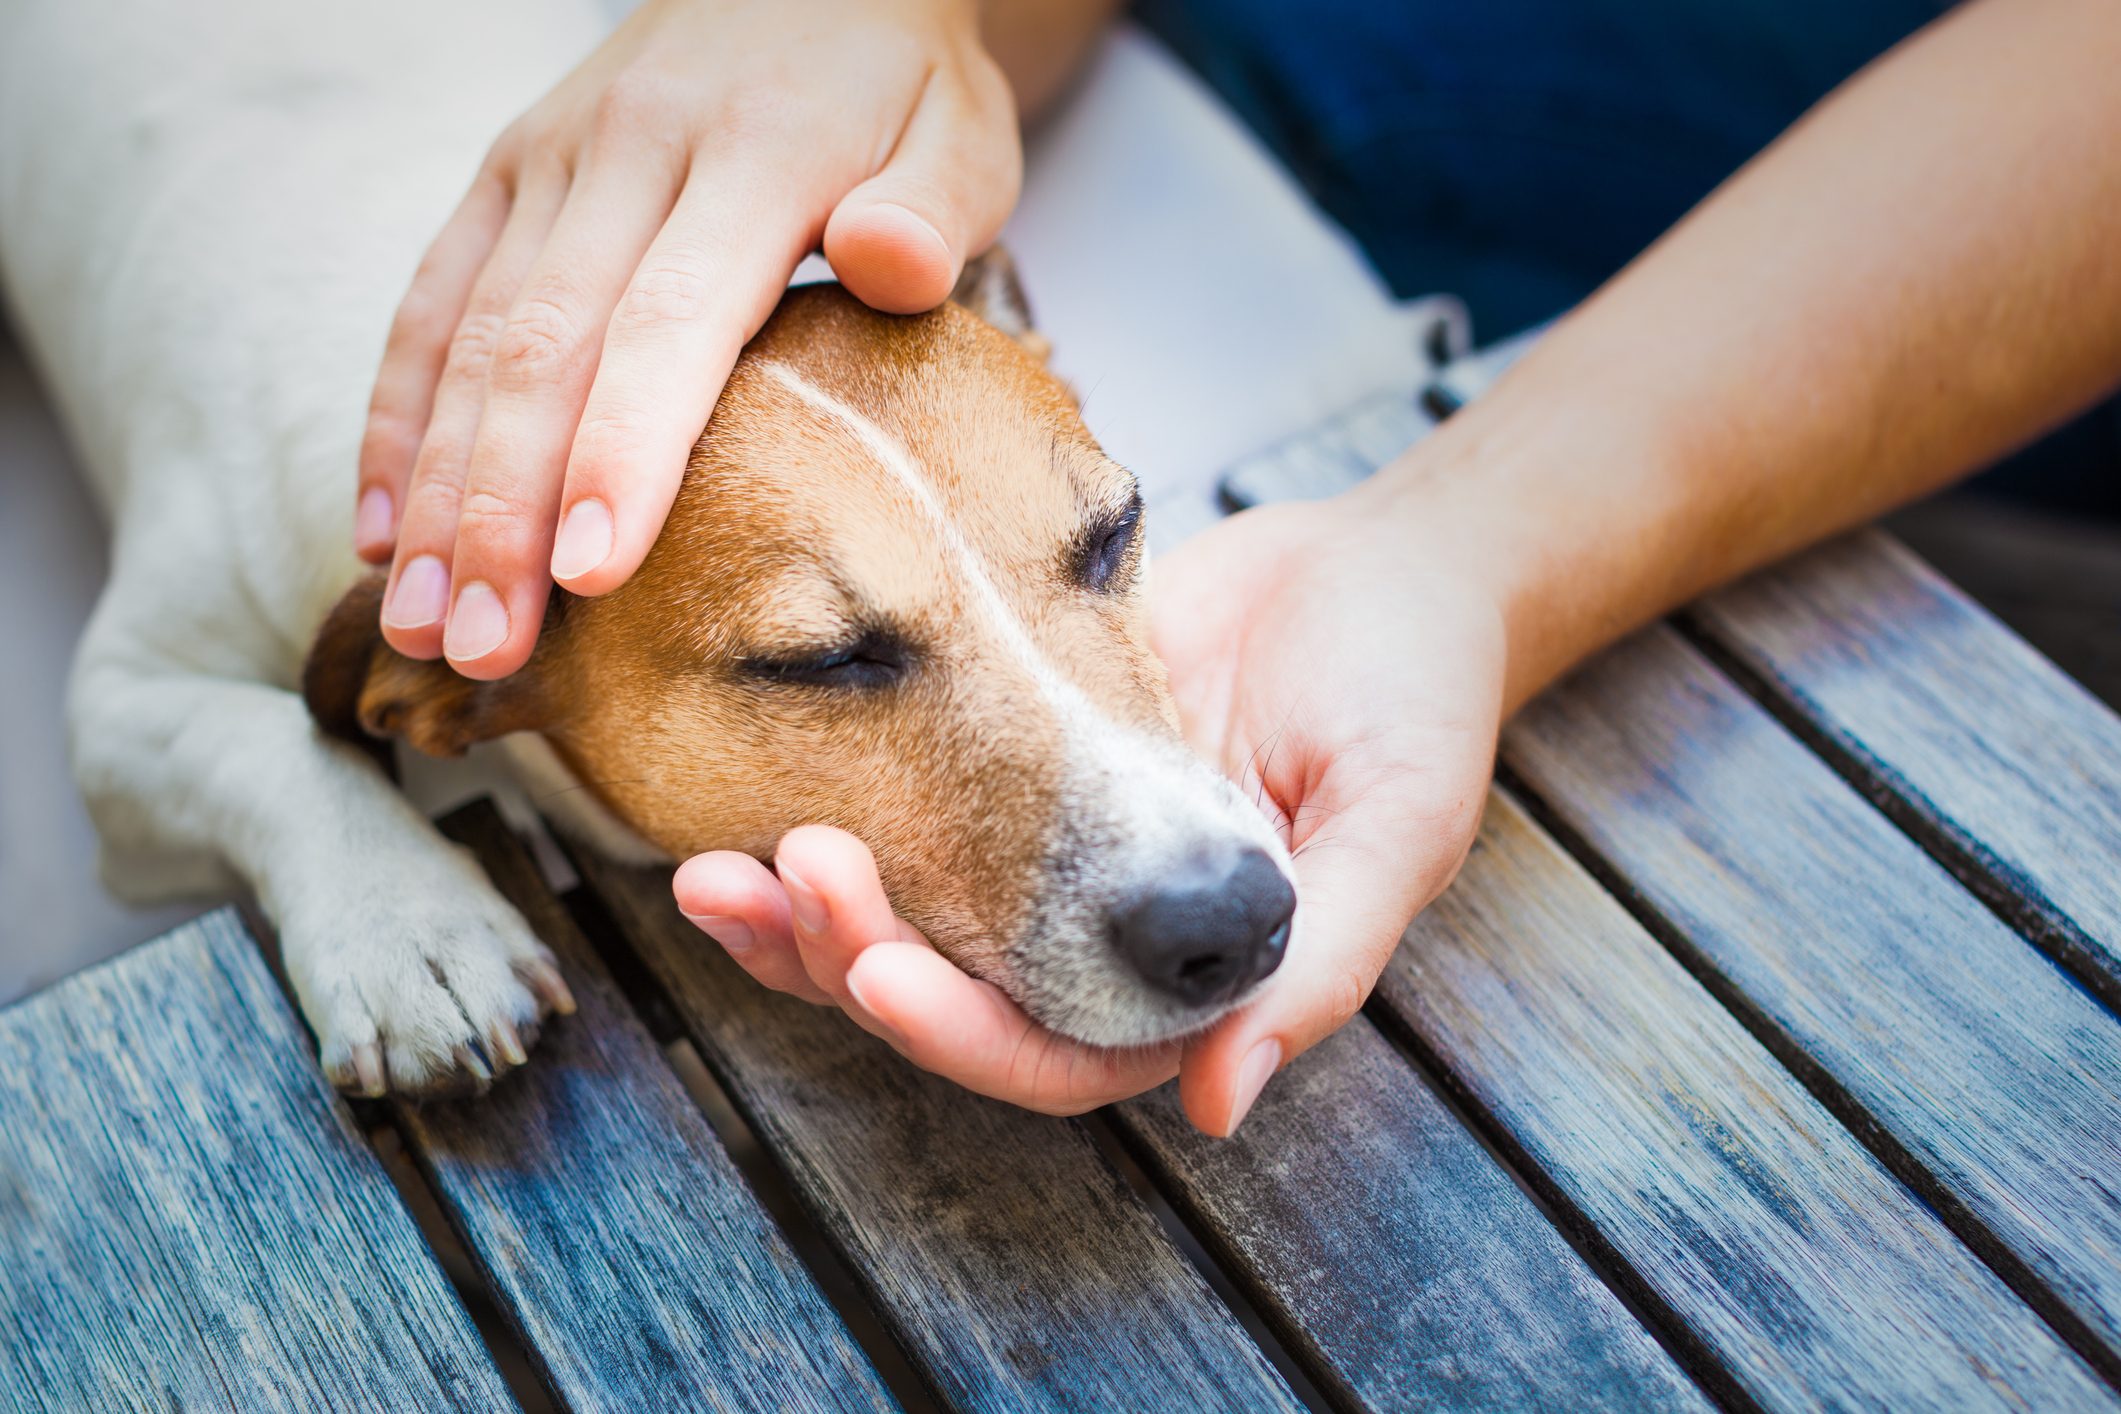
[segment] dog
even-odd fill
[[[664,860],[714,848],[769,856],[781,832],[808,821],[844,825],[872,846],[892,901],[952,961],[1003,988],[1042,1024],[1097,1045],[1140,1045],[1195,1031],[1242,1001],[1281,958],[1295,901],[1282,841],[1232,783],[1186,751],[1148,635],[1141,504],[1131,476],[1102,454],[1043,360],[1013,279],[999,260],[974,264],[956,302],[923,317],[880,316],[832,286],[795,289],[742,357],[695,451],[663,536],[633,581],[605,597],[557,601],[530,665],[490,685],[391,653],[376,630],[380,584],[351,553],[351,477],[367,387],[398,287],[492,134],[597,41],[602,17],[570,3],[289,12],[235,2],[174,12],[59,2],[16,9],[0,37],[0,268],[20,324],[112,518],[114,570],[79,651],[67,695],[73,765],[101,837],[105,880],[129,899],[248,885],[278,932],[284,965],[333,1082],[352,1093],[476,1091],[523,1058],[540,1022],[572,1005],[551,957],[467,857],[441,839],[352,737],[391,738],[443,755],[498,739],[563,833],[622,860]]]

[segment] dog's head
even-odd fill
[[[364,580],[332,614],[312,655],[304,689],[320,722],[445,755],[510,731],[537,731],[600,803],[672,857],[729,848],[769,859],[781,835],[802,823],[838,824],[870,845],[893,904],[959,966],[1002,987],[1044,1025],[1095,1044],[1140,1044],[1196,1029],[1245,996],[1280,960],[1294,903],[1282,848],[1258,810],[1180,742],[1163,670],[1147,646],[1142,507],[1132,476],[1097,448],[1063,385],[1045,369],[1005,268],[982,266],[967,283],[970,302],[912,318],[875,314],[833,285],[796,289],[743,354],[694,453],[665,529],[640,571],[617,592],[557,604],[528,667],[495,684],[395,655],[375,631],[380,582]]]

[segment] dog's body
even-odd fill
[[[319,732],[297,689],[306,655],[319,714],[445,750],[507,732],[565,828],[615,853],[769,850],[778,829],[836,816],[876,843],[886,882],[952,957],[1006,984],[1040,1017],[1093,1040],[1144,1041],[1200,1024],[1237,993],[1174,1000],[1143,991],[1097,947],[1129,881],[1181,873],[1207,848],[1279,851],[1262,820],[1170,739],[1160,676],[1147,656],[1131,557],[1111,594],[1056,567],[1125,514],[1126,482],[1034,360],[961,310],[891,322],[830,291],[800,296],[739,365],[655,557],[624,591],[575,605],[519,680],[484,690],[381,650],[350,545],[351,477],[366,388],[401,284],[495,132],[597,41],[603,20],[587,4],[337,11],[244,4],[164,9],[50,3],[18,9],[0,35],[0,242],[8,293],[112,517],[113,576],[78,655],[69,702],[75,768],[105,843],[105,878],[136,898],[248,881],[282,934],[285,961],[334,1078],[350,1088],[428,1090],[479,1080],[565,993],[527,927],[356,748]],[[815,670],[850,633],[889,659],[889,687],[858,694]]]
[[[0,243],[10,303],[108,512],[114,535],[111,579],[80,648],[68,694],[74,767],[103,841],[105,881],[123,897],[143,898],[223,888],[231,870],[252,885],[286,941],[285,960],[333,1068],[344,1076],[354,1047],[379,1039],[361,1015],[401,1015],[433,1071],[497,1020],[534,1023],[536,943],[468,861],[446,847],[362,753],[321,740],[294,687],[318,625],[358,573],[344,482],[362,431],[362,395],[401,285],[493,133],[600,37],[594,9],[542,0],[509,16],[463,7],[392,6],[400,15],[262,4],[179,7],[55,4],[14,6],[0,44]],[[410,1082],[422,1073],[411,1052],[401,1057]]]

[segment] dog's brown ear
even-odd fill
[[[1037,331],[1013,261],[1004,247],[996,245],[967,262],[950,298],[1021,344],[1043,362],[1050,353],[1050,342]]]
[[[303,668],[302,691],[308,710],[326,732],[354,742],[400,737],[422,753],[438,756],[460,756],[471,744],[534,726],[534,688],[527,669],[499,682],[477,682],[459,675],[443,661],[420,661],[400,655],[383,640],[378,619],[387,576],[378,571],[357,582],[332,609],[320,630]]]

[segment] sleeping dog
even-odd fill
[[[247,883],[279,930],[284,962],[334,1083],[360,1093],[434,1094],[481,1087],[569,997],[550,957],[479,872],[408,805],[353,737],[394,738],[442,755],[499,738],[561,829],[595,849],[637,861],[729,848],[768,857],[786,829],[822,820],[869,842],[892,900],[953,962],[1003,988],[1043,1024],[1095,1044],[1143,1044],[1199,1028],[1235,1004],[1279,962],[1294,903],[1283,847],[1257,809],[1179,742],[1161,669],[1147,649],[1140,499],[1129,474],[1102,454],[1042,360],[1005,266],[976,264],[954,305],[912,319],[876,315],[830,285],[795,290],[742,357],[697,447],[662,539],[632,582],[608,596],[557,602],[530,665],[506,681],[479,684],[390,652],[376,631],[379,589],[350,551],[351,475],[367,385],[395,289],[489,134],[595,40],[597,16],[555,1],[510,8],[499,27],[452,7],[146,8],[56,3],[17,9],[0,35],[0,257],[15,310],[112,516],[114,573],[81,647],[68,697],[74,765],[103,840],[105,878],[132,898]]]

